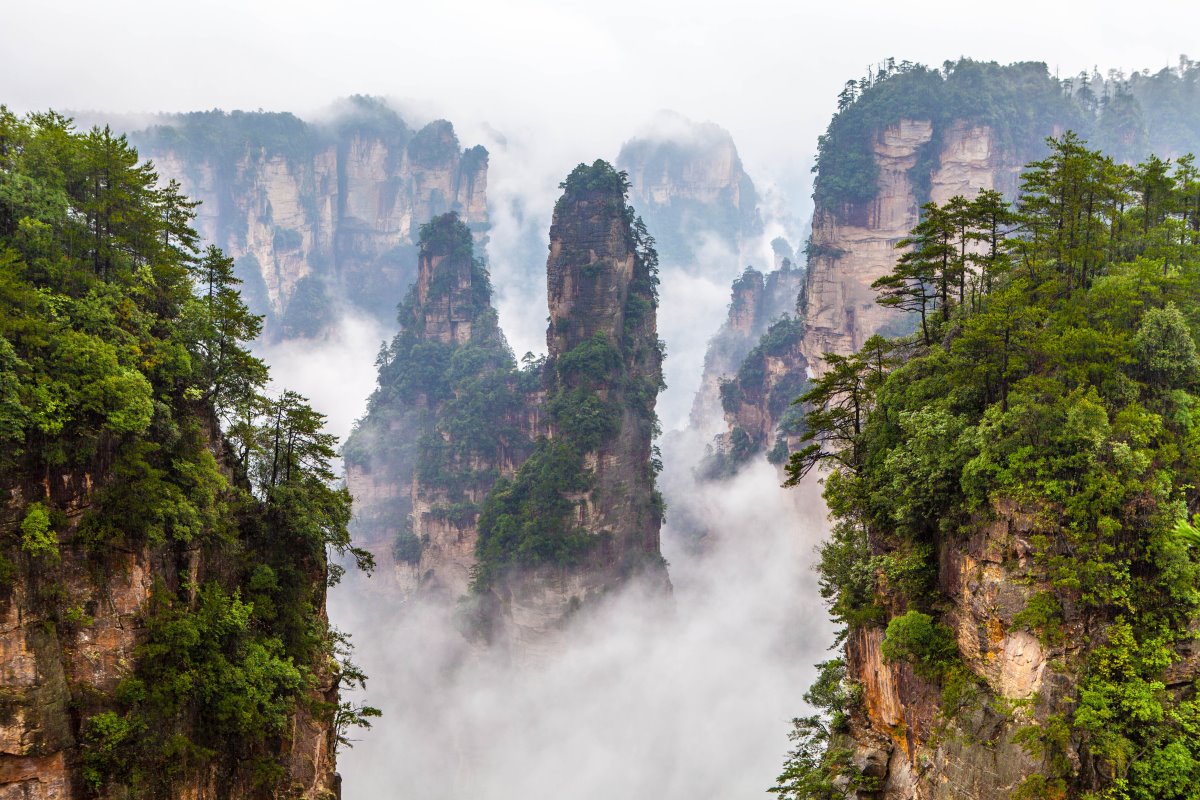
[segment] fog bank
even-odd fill
[[[669,603],[657,602],[634,585],[593,616],[584,615],[568,634],[560,652],[541,665],[513,668],[500,653],[473,651],[452,628],[446,611],[410,603],[393,609],[363,600],[352,584],[331,594],[331,618],[353,636],[358,662],[371,676],[365,700],[383,709],[384,717],[339,759],[345,800],[388,797],[509,799],[563,796],[578,800],[632,798],[760,797],[771,783],[786,751],[789,718],[804,711],[801,697],[831,642],[832,631],[818,602],[812,565],[813,548],[826,529],[818,485],[782,490],[776,470],[760,460],[730,482],[679,495],[691,477],[683,471],[667,478],[669,502],[683,506],[713,524],[706,553],[697,555],[668,521],[663,544],[670,566],[675,595]]]

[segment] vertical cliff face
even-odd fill
[[[552,379],[549,390],[563,406],[556,415],[551,409],[551,436],[581,439],[567,413],[565,398],[591,392],[610,409],[619,409],[616,434],[595,442],[582,442],[584,458],[596,475],[596,486],[585,495],[584,504],[594,511],[583,525],[590,534],[612,536],[614,547],[609,560],[648,560],[658,565],[660,513],[656,507],[652,476],[648,475],[655,423],[654,402],[662,384],[662,353],[657,334],[655,256],[646,246],[644,229],[640,231],[608,164],[599,163],[573,173],[555,210],[547,270],[550,322],[547,334],[548,366]],[[600,366],[594,359],[601,353],[611,361]]]
[[[369,402],[368,412],[348,441],[345,450],[347,483],[356,500],[357,534],[382,567],[374,580],[403,595],[420,589],[456,598],[467,593],[476,544],[478,507],[498,476],[512,473],[530,447],[519,375],[490,305],[491,284],[481,261],[475,258],[471,232],[456,214],[437,216],[421,230],[417,279],[399,310],[400,331],[379,356],[379,386]]]
[[[102,128],[78,135],[58,115],[0,116],[0,183],[22,186],[27,194],[0,193],[0,251],[4,251],[4,289],[0,294],[0,747],[0,797],[69,800],[332,798],[338,793],[333,754],[345,723],[358,715],[339,703],[338,640],[326,619],[327,548],[348,551],[349,498],[332,484],[333,437],[322,433],[322,417],[291,392],[277,399],[262,395],[270,372],[246,350],[259,328],[236,291],[231,261],[214,248],[195,254],[187,198],[166,187],[123,139]],[[17,232],[30,224],[48,233],[35,242]]]
[[[663,505],[656,486],[652,442],[656,427],[655,400],[662,386],[662,349],[656,332],[657,259],[644,226],[626,202],[626,178],[603,161],[577,167],[563,184],[564,194],[555,206],[547,271],[550,324],[547,332],[548,354],[545,370],[546,434],[512,481],[499,486],[487,500],[481,523],[480,570],[482,588],[499,610],[500,632],[521,656],[532,657],[553,644],[554,634],[571,614],[638,576],[666,588],[666,572],[658,544]]]
[[[905,119],[879,132],[871,153],[878,172],[876,191],[869,202],[835,208],[817,207],[814,216],[806,292],[806,331],[801,351],[816,372],[821,372],[821,356],[827,352],[845,355],[854,352],[874,333],[900,333],[905,323],[901,313],[878,305],[872,283],[893,269],[899,254],[895,246],[919,222],[919,206],[927,200],[942,204],[957,194],[970,198],[985,189],[997,189],[1011,197],[1015,192],[1017,175],[1024,160],[996,145],[993,128],[957,120],[940,132],[938,147],[929,176],[928,198],[920,199],[914,180],[919,158],[934,136],[933,121]]]
[[[147,623],[156,592],[181,591],[181,582],[236,582],[234,562],[218,547],[194,547],[185,552],[169,546],[144,545],[98,557],[80,526],[112,478],[99,463],[99,471],[54,472],[39,486],[4,485],[7,506],[0,514],[0,526],[18,529],[33,497],[54,510],[63,524],[58,531],[59,562],[49,566],[25,555],[0,593],[0,662],[3,666],[4,705],[0,720],[0,796],[36,800],[80,800],[93,797],[126,798],[126,787],[94,785],[88,771],[94,768],[96,736],[84,721],[109,711],[127,689],[139,663],[146,657]],[[313,681],[292,713],[273,759],[281,771],[265,784],[251,762],[194,768],[178,765],[170,777],[143,779],[141,798],[148,784],[169,784],[171,796],[193,800],[257,800],[266,796],[323,800],[338,796],[335,753],[337,733],[333,719],[338,700],[337,678],[328,663],[311,664]],[[325,570],[313,568],[305,579],[324,587]],[[183,728],[177,735],[202,738],[205,731]],[[129,743],[118,738],[109,744],[117,754]],[[324,616],[324,591],[316,599],[317,612]],[[64,615],[59,607],[65,601],[71,609]]]
[[[894,800],[1107,797],[1188,797],[1194,790],[1199,739],[1174,721],[1193,714],[1197,670],[1194,601],[1173,591],[1173,569],[1196,570],[1193,544],[1179,561],[1164,555],[1195,539],[1193,486],[1179,478],[1196,460],[1176,449],[1189,437],[1171,429],[1168,395],[1195,391],[1194,334],[1174,306],[1192,306],[1195,293],[1184,291],[1148,310],[1129,295],[1103,300],[1105,281],[1128,282],[1140,267],[1121,262],[1151,241],[1113,222],[1136,211],[1126,206],[1077,216],[1099,215],[1107,249],[1094,284],[1073,285],[1069,256],[1029,255],[1021,269],[1047,276],[1034,292],[1017,280],[998,280],[975,307],[960,306],[945,330],[926,345],[913,338],[889,355],[882,350],[851,385],[827,381],[826,414],[853,397],[854,432],[835,421],[821,448],[840,460],[825,485],[836,520],[820,565],[833,617],[846,625],[843,658],[828,663],[808,700],[828,711],[833,733],[821,765],[832,796]],[[821,148],[830,179],[818,183],[803,352],[817,372],[822,351],[848,355],[873,334],[903,332],[876,304],[869,284],[895,265],[895,244],[917,220],[918,204],[994,188],[1013,199],[1032,133],[1061,135],[1069,126],[1093,134],[1106,153],[1094,152],[1064,135],[1029,172],[1075,190],[1101,191],[1108,157],[1129,153],[1129,130],[1107,118],[1129,99],[1115,98],[1099,113],[1054,81],[1043,96],[1023,82],[1013,94],[1022,111],[1007,118],[994,107],[963,114],[964,95],[950,92],[959,64],[940,75],[915,72],[889,89],[892,76],[858,94],[850,88]],[[1143,344],[1166,316],[1173,316],[1188,366],[1169,380],[1150,366]],[[962,347],[1013,308],[1029,314],[1039,342],[1021,349],[1030,359],[1009,370],[1008,332]],[[1057,221],[1035,205],[1043,197],[1034,180],[1014,237]],[[1161,438],[1131,439],[1121,426],[1127,415],[1146,412],[1155,418]],[[832,150],[832,143],[856,140],[839,126],[861,112],[866,151]],[[1110,352],[1085,353],[1056,343],[1110,335]],[[1005,364],[995,373],[978,371],[999,351]],[[1079,419],[1091,413],[1090,436],[1078,436]],[[1124,453],[1138,449],[1144,454],[1129,468]],[[862,396],[863,374],[880,382]],[[1119,381],[1130,388],[1114,394],[1105,387]],[[1066,308],[1087,308],[1087,317],[1071,316]],[[1012,69],[992,66],[993,79]]]
[[[631,199],[654,234],[660,254],[670,264],[696,263],[696,253],[706,235],[713,236],[736,254],[749,238],[761,232],[762,224],[757,208],[758,196],[752,181],[745,172],[732,137],[727,131],[711,123],[697,124],[673,114],[659,119],[656,132],[627,141],[621,149],[615,165],[629,175]]]
[[[439,217],[422,229],[419,277],[400,311],[401,332],[380,356],[379,386],[346,448],[347,480],[359,511],[359,534],[395,579],[390,587],[402,594],[440,595],[451,600],[473,597],[479,628],[528,657],[549,644],[554,631],[579,607],[641,573],[666,584],[658,537],[663,505],[654,487],[654,402],[661,385],[661,352],[656,329],[656,258],[645,230],[625,201],[625,180],[605,163],[573,171],[555,211],[547,272],[550,318],[547,359],[517,366],[496,324],[486,272],[473,256],[470,230],[454,216]]]
[[[778,269],[764,275],[756,269],[748,268],[731,286],[731,297],[726,321],[709,343],[706,351],[701,386],[694,399],[690,417],[690,425],[708,436],[718,432],[707,428],[726,413],[722,406],[721,383],[736,380],[740,368],[770,327],[784,317],[797,315],[803,300],[804,271],[793,266],[790,259],[783,258]],[[780,421],[776,419],[767,425],[770,431]],[[803,365],[796,361],[796,365],[803,375]],[[768,395],[772,387],[765,387]]]
[[[412,282],[419,226],[440,214],[455,210],[481,237],[487,226],[487,152],[481,146],[462,150],[450,123],[440,119],[413,133],[393,111],[369,98],[354,98],[331,123],[308,124],[288,114],[210,112],[167,117],[161,125],[130,135],[144,157],[154,160],[163,179],[178,179],[185,193],[201,201],[197,222],[200,234],[235,258],[251,308],[267,317],[269,330],[276,335],[303,336],[319,333],[331,319],[330,303],[347,302],[380,318],[391,319],[395,302]]]
[[[1075,681],[1060,666],[1078,659],[1087,638],[1050,645],[1022,626],[1018,616],[1037,593],[1049,590],[1049,583],[1038,578],[1033,564],[1036,538],[1051,534],[1053,526],[1007,501],[993,509],[994,518],[961,543],[944,545],[937,557],[937,584],[952,609],[945,618],[972,681],[959,689],[968,693],[964,708],[947,708],[941,685],[906,662],[883,657],[884,627],[869,625],[853,629],[847,639],[845,653],[848,679],[862,688],[861,704],[851,714],[848,743],[853,750],[852,764],[871,780],[872,791],[859,791],[856,796],[902,800],[952,800],[965,797],[992,800],[1011,797],[1026,777],[1048,769],[1048,762],[1020,743],[1019,730],[1042,725],[1073,694]]]

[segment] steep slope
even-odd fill
[[[700,388],[694,398],[690,415],[690,425],[708,435],[716,432],[703,429],[722,416],[720,388],[723,381],[734,377],[745,359],[771,324],[786,315],[796,315],[803,304],[804,271],[794,266],[789,258],[783,257],[775,270],[765,274],[749,266],[733,283],[726,321],[707,345]]]
[[[1200,777],[1195,632],[1200,616],[1195,444],[1193,408],[1200,375],[1196,341],[1200,276],[1200,186],[1192,160],[1151,160],[1125,171],[1069,134],[1051,143],[1049,157],[1029,165],[1014,227],[1023,233],[1000,248],[978,293],[933,316],[933,331],[900,342],[870,341],[866,351],[833,362],[809,395],[812,445],[793,457],[789,470],[795,480],[819,464],[828,466],[825,495],[837,525],[821,553],[822,588],[835,620],[845,626],[843,656],[826,663],[807,699],[827,716],[797,721],[796,748],[779,783],[785,798],[1188,798]],[[989,229],[988,215],[970,212],[968,231]]]
[[[1191,61],[1152,77],[1138,74],[1128,81],[1118,74],[1106,81],[1097,75],[1059,82],[1041,63],[1019,63],[1006,66],[963,59],[939,72],[906,62],[898,66],[891,62],[861,81],[850,81],[839,100],[839,110],[820,139],[812,232],[809,253],[804,355],[815,371],[822,371],[821,356],[827,351],[847,356],[875,333],[900,333],[901,317],[875,303],[871,282],[889,272],[898,255],[896,244],[916,225],[923,202],[944,203],[956,194],[972,199],[982,189],[994,189],[1013,199],[1020,166],[1045,152],[1044,138],[1072,129],[1126,162],[1146,157],[1150,141],[1167,157],[1200,149],[1200,112],[1167,109],[1165,98],[1188,96],[1200,71]]]
[[[294,395],[262,397],[267,371],[245,348],[260,326],[235,293],[231,261],[213,248],[197,259],[185,198],[156,188],[157,177],[121,139],[102,129],[80,136],[58,115],[32,115],[24,121],[0,110],[0,490],[7,500],[0,510],[0,796],[28,798],[329,798],[337,794],[334,754],[344,728],[364,713],[339,702],[338,642],[325,617],[325,585],[336,577],[326,550],[348,551],[349,496],[331,486],[332,438],[320,433],[321,418]]]
[[[373,580],[406,595],[420,589],[456,598],[467,593],[476,550],[478,506],[499,476],[511,475],[529,453],[537,424],[535,389],[541,378],[536,366],[519,372],[490,305],[491,283],[481,260],[475,258],[471,232],[456,214],[437,216],[420,230],[418,277],[399,310],[400,331],[379,356],[378,387],[370,399],[367,413],[349,438],[344,451],[347,483],[357,503],[356,536],[382,567]]]
[[[654,402],[661,385],[661,351],[656,332],[656,258],[647,234],[625,200],[627,181],[604,161],[574,170],[556,207],[547,272],[550,319],[547,359],[517,366],[496,324],[486,271],[473,254],[469,229],[451,214],[422,227],[419,279],[400,310],[401,331],[380,357],[379,387],[346,447],[347,480],[361,510],[359,521],[365,544],[391,569],[399,593],[458,600],[472,594],[476,629],[508,640],[519,652],[529,653],[578,606],[645,571],[666,583],[658,542],[662,505],[654,486]]]
[[[154,160],[163,178],[178,180],[184,193],[200,201],[196,225],[205,240],[219,245],[236,260],[252,310],[266,316],[269,334],[306,337],[321,332],[334,314],[331,304],[345,301],[386,321],[392,317],[395,297],[402,296],[415,277],[413,273],[419,227],[437,215],[455,210],[480,237],[487,228],[486,190],[488,154],[481,146],[462,150],[450,123],[440,119],[415,132],[380,100],[356,96],[337,109],[332,122],[311,124],[286,113],[212,111],[169,116],[153,127],[129,134],[143,156]]]
[[[666,587],[666,572],[658,544],[663,505],[654,483],[657,468],[651,445],[657,424],[653,405],[662,386],[662,349],[656,333],[657,258],[645,228],[626,201],[627,179],[602,160],[589,166],[580,164],[562,185],[565,192],[555,206],[547,271],[550,324],[547,332],[548,356],[545,371],[547,434],[511,481],[501,481],[485,502],[480,524],[479,582],[502,611],[506,635],[519,650],[529,651],[575,610],[639,575]]]
[[[667,114],[659,118],[653,132],[624,142],[615,165],[629,175],[631,199],[654,234],[661,258],[672,264],[695,264],[705,235],[713,236],[736,255],[750,238],[761,232],[762,224],[757,206],[758,198],[753,182],[745,172],[734,142],[729,133],[713,123],[698,124],[679,116]]]

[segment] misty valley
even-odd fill
[[[418,103],[354,94],[318,111],[0,111],[0,606],[0,800],[687,798],[1188,800],[1200,793],[1200,165],[1200,64],[1062,78],[1043,63],[960,59],[935,68],[890,58],[845,84],[817,142],[796,141],[796,159],[815,153],[810,186],[751,169],[728,129],[666,111],[626,133],[618,152],[552,152],[537,134],[433,117]]]

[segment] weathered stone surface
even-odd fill
[[[148,546],[132,552],[114,552],[102,563],[75,538],[80,512],[92,502],[93,481],[91,475],[63,474],[47,480],[50,502],[67,513],[68,527],[59,531],[60,563],[48,571],[37,563],[22,564],[13,583],[0,592],[0,800],[80,800],[96,796],[81,783],[80,737],[83,720],[109,707],[114,690],[135,668],[136,649],[145,637],[139,618],[157,582],[172,586],[180,580],[178,560]],[[335,732],[328,712],[302,707],[292,718],[292,735],[285,738],[285,772],[278,797],[324,800],[333,797]],[[214,770],[185,777],[174,787],[175,796],[200,800],[249,800],[263,795],[245,774],[226,787]],[[313,699],[337,703],[337,685],[320,664],[315,671],[325,679]],[[186,570],[193,581],[211,555],[196,550]],[[0,512],[0,524],[13,524],[20,514],[19,490],[6,514]],[[46,600],[47,581],[59,581],[60,587]],[[108,798],[124,798],[118,786]]]
[[[902,313],[879,306],[870,284],[892,270],[898,256],[896,246],[919,221],[919,203],[909,173],[917,161],[920,149],[932,140],[934,130],[930,120],[903,120],[878,134],[873,153],[879,171],[878,186],[874,200],[862,207],[836,209],[816,208],[813,219],[812,252],[808,267],[805,314],[808,325],[802,351],[815,374],[822,373],[821,358],[827,351],[847,356],[874,334],[899,329]],[[1020,164],[1016,158],[996,146],[991,128],[959,122],[943,129],[936,165],[931,175],[930,200],[942,204],[957,194],[971,198],[982,189],[996,189],[1011,195],[1015,190]]]
[[[689,421],[691,427],[708,436],[726,428],[712,428],[714,423],[725,418],[720,397],[720,383],[735,376],[743,361],[772,323],[784,316],[797,314],[804,282],[804,272],[785,259],[778,268],[764,275],[760,271],[749,268],[733,283],[727,320],[709,343],[706,351],[701,385],[694,399]],[[768,396],[774,384],[788,369],[805,370],[798,350],[786,365],[776,363],[763,393]],[[747,422],[757,429],[773,432],[778,421],[768,409],[758,406],[759,422]],[[732,423],[742,426],[741,420]]]
[[[997,502],[988,521],[980,523],[972,536],[948,539],[938,553],[939,584],[950,605],[943,618],[955,632],[964,666],[980,680],[977,693],[958,708],[946,708],[939,688],[919,678],[908,664],[888,662],[882,657],[883,628],[869,626],[852,631],[846,645],[848,676],[863,687],[863,712],[852,718],[852,735],[857,753],[878,747],[881,735],[895,743],[877,798],[998,800],[1009,797],[1026,775],[1039,771],[1041,764],[1013,739],[1019,729],[1045,717],[1072,685],[1051,668],[1051,661],[1069,659],[1080,644],[1068,641],[1050,648],[1033,632],[1015,624],[1014,619],[1042,584],[1033,578],[1030,539],[1045,522],[1012,502]]]
[[[652,431],[653,399],[649,410],[637,408],[630,387],[645,383],[656,395],[662,378],[654,298],[647,265],[640,261],[622,196],[612,190],[568,192],[555,209],[547,269],[548,299],[550,315],[547,337],[550,364],[597,334],[619,348],[625,362],[601,381],[603,397],[623,409],[617,436],[585,457],[596,477],[596,486],[585,496],[591,512],[582,526],[592,534],[608,534],[614,544],[603,560],[610,565],[631,559],[644,561],[665,578],[659,547],[660,520],[653,501],[654,485],[649,471]],[[627,319],[631,293],[636,293],[645,311],[640,317]]]
[[[698,123],[668,113],[657,130],[623,144],[615,165],[628,173],[631,185],[629,199],[655,236],[665,262],[688,265],[693,272],[708,270],[709,277],[725,281],[728,265],[696,257],[705,240],[713,240],[743,262],[743,253],[762,226],[757,207],[758,197],[753,183],[745,171],[731,134],[713,123]]]
[[[421,140],[417,149],[392,136],[350,129],[299,156],[251,146],[235,152],[206,152],[170,146],[170,139],[132,134],[145,157],[153,160],[163,180],[178,179],[186,195],[202,201],[195,224],[204,241],[216,244],[237,261],[251,309],[267,315],[268,329],[277,333],[294,331],[297,320],[285,332],[280,325],[301,281],[311,275],[325,304],[346,300],[390,322],[395,306],[414,277],[412,266],[419,227],[437,215],[454,209],[480,236],[487,227],[487,153],[480,147],[462,151],[450,122],[438,120],[416,135]]]

